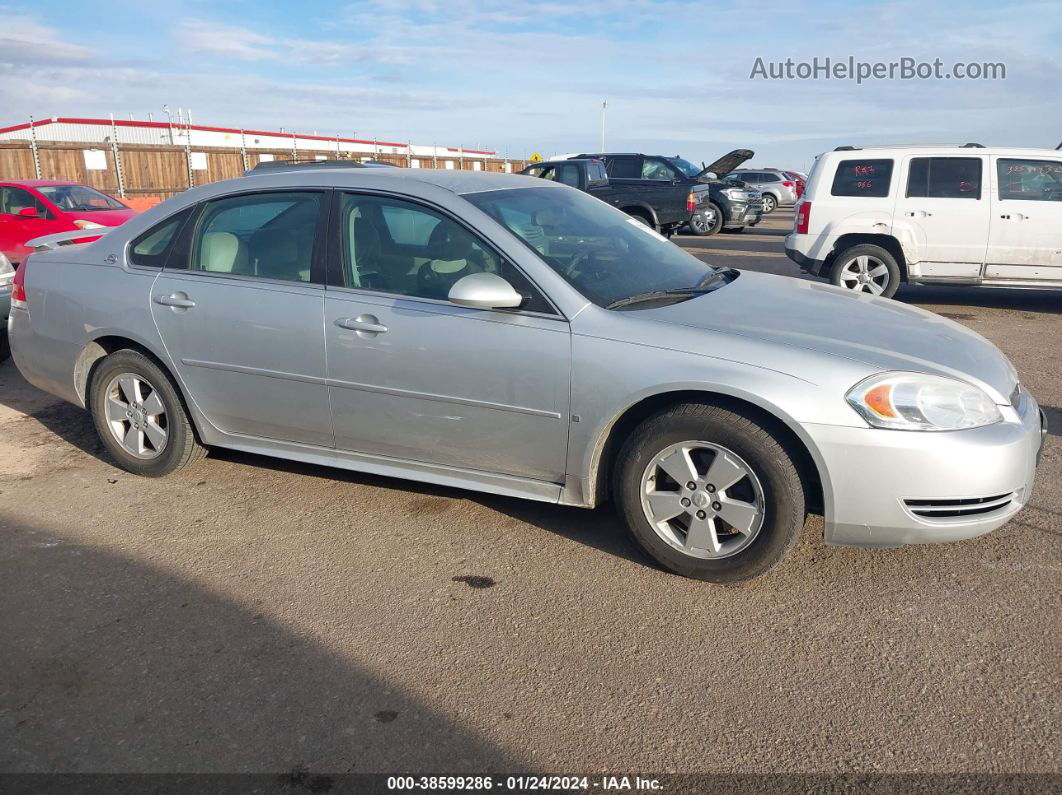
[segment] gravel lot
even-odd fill
[[[196,467],[164,480],[139,479],[115,468],[103,456],[87,415],[27,386],[10,361],[0,366],[0,768],[7,771],[473,771],[517,772],[820,771],[1062,772],[1062,619],[1062,293],[909,287],[898,298],[948,315],[985,335],[1010,356],[1053,424],[1030,507],[990,536],[955,544],[873,552],[823,545],[821,519],[812,516],[794,554],[765,578],[728,589],[663,574],[626,538],[609,510],[584,511],[480,495],[218,451]],[[715,263],[794,275],[780,248],[790,215],[779,212],[757,230],[677,241]]]

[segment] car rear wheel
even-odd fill
[[[703,404],[682,404],[650,418],[631,435],[620,454],[615,499],[634,539],[665,568],[680,575],[720,583],[732,583],[756,577],[780,561],[794,545],[805,521],[805,499],[798,471],[784,445],[756,422],[734,411]]]
[[[894,297],[900,283],[900,269],[895,259],[886,249],[870,244],[862,244],[847,249],[837,256],[831,268],[830,279],[832,284],[851,290],[888,298]]]
[[[773,212],[777,207],[777,201],[772,194],[763,194],[762,198],[763,208],[763,212],[765,215]]]
[[[689,228],[695,235],[702,236],[710,236],[716,234],[722,229],[723,219],[723,211],[715,203],[710,203],[708,207],[701,211],[694,213],[689,222]]]
[[[165,476],[205,456],[205,449],[198,441],[179,395],[169,376],[150,359],[137,351],[122,350],[111,354],[98,363],[92,374],[89,390],[89,404],[94,423],[103,445],[121,467],[135,474],[152,477]]]

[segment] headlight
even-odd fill
[[[1002,415],[993,400],[979,388],[958,380],[926,374],[893,372],[875,375],[863,380],[846,394],[846,401],[875,428],[933,431],[953,430],[979,427],[1002,421]]]
[[[749,195],[746,191],[736,188],[728,188],[723,191],[726,196],[731,199],[748,199]]]
[[[76,227],[80,229],[85,229],[104,228],[104,225],[90,221],[84,220],[74,220],[73,222]]]

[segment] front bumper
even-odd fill
[[[762,201],[757,200],[748,202],[731,202],[727,211],[724,226],[731,227],[756,225],[762,218]]]
[[[1031,497],[1038,458],[1046,435],[1046,420],[1030,393],[1024,392],[1012,419],[976,429],[948,432],[913,432],[821,425],[804,425],[822,456],[826,471],[824,486],[827,543],[875,547],[892,547],[907,544],[948,542],[974,537],[997,529],[1018,513]]]

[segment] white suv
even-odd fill
[[[1023,287],[1062,287],[1062,151],[1042,149],[986,148],[976,143],[960,146],[842,147],[818,156],[802,199],[796,206],[793,233],[785,238],[786,254],[805,271],[850,289],[891,298],[901,282]]]

